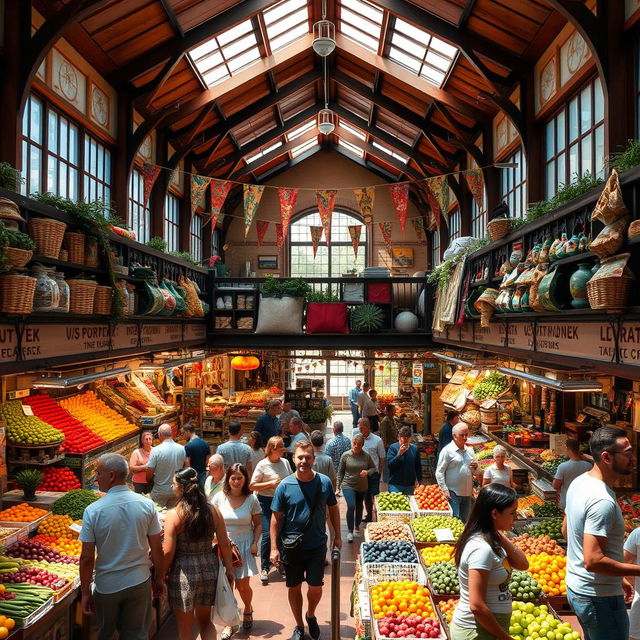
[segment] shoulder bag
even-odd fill
[[[299,532],[293,532],[282,536],[282,544],[285,550],[295,550],[301,545],[304,535],[310,524],[318,504],[322,485],[322,481],[316,473],[317,483],[315,501],[312,507],[303,491],[299,479],[298,483],[305,499],[310,510],[309,515],[301,531]]]

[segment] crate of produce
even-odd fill
[[[412,517],[411,504],[408,496],[398,493],[384,492],[374,497],[375,507],[378,520],[387,520],[391,519],[409,523]]]
[[[429,567],[438,562],[453,562],[454,545],[449,543],[441,543],[433,545],[425,546],[417,550],[421,565],[427,573]]]
[[[367,524],[364,534],[364,538],[365,542],[395,540],[405,541],[414,543],[414,539],[412,531],[409,525],[401,521],[387,519],[379,522],[372,522]]]
[[[38,606],[33,605],[33,608],[28,615],[23,616],[15,615],[9,612],[3,615],[10,617],[15,621],[16,627],[26,628],[31,626],[48,613],[54,607],[54,597],[50,595],[42,604]],[[1,602],[0,604],[0,611],[2,611]]]
[[[362,543],[360,549],[361,562],[364,564],[373,563],[405,563],[418,564],[419,560],[417,552],[415,547],[412,543],[404,541],[375,541]]]
[[[399,563],[368,563],[362,565],[363,580],[366,586],[370,587],[383,582],[404,581],[409,580],[426,587],[427,581],[426,574],[420,565],[416,563]]]
[[[437,608],[437,612],[440,618],[442,624],[448,636],[450,636],[450,627],[455,609],[459,601],[459,596],[452,596],[448,599],[443,599],[436,602]]]
[[[436,515],[452,516],[453,512],[450,506],[446,509],[438,510],[421,509],[419,506],[415,496],[411,496],[410,499],[413,515],[414,518],[417,517]]]
[[[19,527],[23,528],[26,527],[28,534],[35,532],[40,524],[49,514],[48,512],[43,515],[32,521],[27,522],[13,521],[0,521],[0,527]],[[27,536],[17,537],[16,541],[24,538]]]
[[[21,523],[14,525],[0,525],[0,546],[4,547],[8,547],[20,540],[27,538],[29,534],[28,526],[23,523]]]
[[[451,598],[453,596],[459,596],[460,592],[460,588],[458,578],[458,570],[455,564],[451,562],[446,561],[444,562],[437,562],[429,567],[427,573],[428,586],[434,600],[437,602]]]
[[[431,546],[445,542],[455,542],[464,529],[464,524],[458,519],[452,516],[423,516],[414,518],[411,522],[411,525],[417,547],[422,548],[426,546]],[[436,529],[450,529],[453,536],[453,540],[438,540]]]

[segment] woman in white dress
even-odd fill
[[[483,487],[491,483],[498,483],[510,488],[514,488],[512,473],[512,468],[508,465],[505,462],[507,452],[504,446],[500,445],[495,445],[493,452],[494,463],[485,470],[483,476]]]
[[[242,566],[234,568],[236,588],[244,604],[243,629],[248,630],[253,626],[252,590],[250,584],[250,577],[258,573],[256,561],[262,529],[261,516],[261,508],[256,497],[249,491],[249,479],[246,467],[239,463],[234,463],[227,470],[222,491],[214,496],[212,503],[218,509],[224,520],[230,540],[236,544],[242,561]],[[222,640],[228,640],[236,630],[226,626],[221,635]]]

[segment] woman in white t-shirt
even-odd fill
[[[502,532],[510,530],[516,517],[517,493],[512,489],[496,482],[483,487],[479,494],[464,530],[455,547],[455,556],[460,586],[460,600],[455,610],[451,626],[451,640],[511,640],[508,632],[512,607],[511,595],[508,587],[511,569],[525,570],[529,567],[525,554],[511,543]]]
[[[510,488],[514,488],[512,476],[512,468],[504,462],[508,453],[503,445],[496,445],[493,450],[493,455],[494,463],[485,470],[483,476],[483,487],[491,483],[498,483]]]
[[[629,614],[629,640],[636,640],[640,639],[640,578],[635,578],[633,600]],[[640,528],[636,528],[631,533],[626,540],[624,544],[624,563],[640,564]]]

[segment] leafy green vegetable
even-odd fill
[[[303,278],[285,279],[278,278],[271,274],[264,277],[266,281],[262,284],[261,291],[262,295],[266,297],[281,297],[286,296],[306,298],[311,294],[312,290],[311,286]]]
[[[146,245],[161,252],[165,252],[167,248],[167,242],[160,237],[155,237],[146,242]]]
[[[69,515],[74,521],[82,519],[85,508],[100,498],[95,492],[84,489],[76,489],[69,492],[54,502],[52,506],[52,513],[60,515]]]

